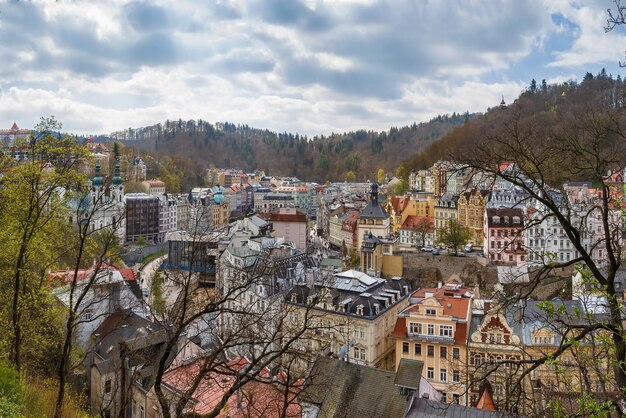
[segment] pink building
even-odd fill
[[[259,215],[273,224],[274,236],[279,237],[283,237],[286,241],[293,242],[298,250],[306,252],[308,232],[307,218],[307,214],[294,208],[281,208],[276,212],[272,212]]]
[[[487,208],[484,220],[484,254],[491,262],[495,263],[511,265],[521,265],[526,263],[527,259],[526,251],[524,245],[523,229],[524,227],[524,215],[522,209],[518,208]]]

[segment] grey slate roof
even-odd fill
[[[452,418],[504,418],[515,417],[518,415],[513,415],[509,413],[498,411],[490,411],[453,404],[447,404],[421,398],[415,398],[406,416],[408,418],[437,418],[441,417]]]
[[[358,218],[377,218],[384,219],[389,217],[389,215],[384,209],[379,202],[378,193],[378,187],[376,183],[372,183],[371,195],[370,200],[366,207],[362,211]]]
[[[400,395],[400,389],[394,385],[394,372],[354,364],[335,359],[325,358],[319,358],[313,367],[305,388],[299,397],[299,401],[319,406],[320,410],[318,418],[349,418],[376,417],[399,418],[403,417],[408,404],[407,396]]]
[[[424,362],[410,359],[402,358],[398,366],[394,383],[397,386],[404,387],[418,391],[424,364]]]

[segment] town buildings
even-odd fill
[[[434,215],[435,239],[437,238],[437,231],[448,227],[450,220],[457,220],[458,214],[458,195],[452,195],[446,193],[439,197],[439,198],[435,204]]]
[[[143,160],[139,157],[135,157],[129,162],[127,170],[127,180],[131,182],[142,182],[146,180],[147,171],[147,167]]]
[[[441,392],[443,401],[465,404],[467,389],[466,382],[463,378],[467,351],[467,339],[472,311],[473,291],[456,281],[449,281],[439,288],[427,288],[419,289],[411,294],[408,307],[399,312],[393,332],[396,349],[396,368],[402,359],[422,360],[424,364],[422,375],[434,388]]]
[[[136,242],[142,240],[146,242],[156,243],[160,241],[160,232],[159,228],[160,222],[160,198],[143,193],[131,193],[126,195],[126,242]]]
[[[484,227],[485,233],[483,254],[490,259],[491,263],[506,263],[514,265],[521,265],[526,263],[527,258],[526,250],[524,246],[524,214],[521,208],[503,208],[499,209],[491,208],[486,208],[485,223]]]
[[[110,179],[102,176],[100,164],[96,162],[95,174],[91,181],[91,187],[88,202],[79,202],[83,214],[90,222],[90,227],[92,231],[101,230],[104,228],[111,228],[115,230],[118,237],[122,238],[124,235],[127,217],[125,213],[126,197],[123,183],[121,175],[120,162],[117,160],[115,166],[114,176]]]
[[[303,252],[307,251],[308,237],[308,221],[306,213],[293,208],[282,208],[277,211],[273,212],[264,213],[260,215],[265,220],[272,223],[275,236],[282,237],[287,241],[293,243],[296,249]]]
[[[326,277],[313,275],[295,283],[292,289],[285,295],[285,304],[295,308],[291,320],[297,323],[305,318],[305,313],[312,309],[318,319],[316,328],[308,331],[304,339],[305,344],[298,347],[303,355],[312,355],[325,353],[358,364],[388,369],[394,368],[395,346],[388,337],[392,330],[396,316],[406,305],[410,290],[409,282],[397,277],[387,281],[355,270],[349,270]]]
[[[166,190],[166,186],[164,182],[160,180],[156,179],[144,181],[142,183],[146,189],[147,194],[154,196],[165,194]]]
[[[20,129],[15,121],[10,129],[4,129],[0,130],[0,144],[3,148],[7,148],[22,145],[26,145],[33,131],[26,129]]]
[[[490,194],[489,190],[474,189],[460,194],[457,204],[458,210],[457,218],[460,225],[469,229],[471,233],[471,242],[475,245],[482,245],[483,241],[484,216],[485,210]]]
[[[377,237],[387,237],[391,231],[390,218],[388,213],[383,208],[379,202],[378,189],[378,185],[375,183],[371,183],[370,200],[366,207],[361,212],[359,216],[359,220],[357,232],[357,248],[361,248],[363,238],[366,232],[368,232]]]

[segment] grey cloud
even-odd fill
[[[238,50],[221,59],[218,59],[213,68],[226,73],[244,73],[248,72],[253,73],[260,73],[272,71],[275,65],[273,61],[262,57],[258,57],[254,55],[254,51],[244,50]]]
[[[229,20],[238,19],[241,17],[241,13],[231,5],[227,3],[223,2],[221,3],[217,3],[213,5],[213,13],[216,18],[222,20]]]
[[[320,31],[330,29],[333,25],[333,20],[331,15],[325,11],[313,10],[307,7],[304,3],[299,0],[265,0],[254,3],[251,9],[251,15],[258,15],[266,22],[279,25],[297,27],[309,31]]]
[[[176,62],[178,57],[178,48],[170,35],[160,32],[146,36],[128,49],[129,59],[139,66],[144,65],[155,65],[172,64]]]
[[[360,68],[344,71],[323,68],[318,61],[313,59],[301,60],[292,59],[282,62],[280,73],[286,82],[293,85],[320,85],[342,94],[364,97],[374,97],[386,100],[397,98],[401,95],[401,78],[391,77],[372,68]]]
[[[135,30],[142,31],[166,30],[169,25],[168,13],[161,8],[152,4],[141,2],[134,2],[125,6],[126,17],[129,23]]]

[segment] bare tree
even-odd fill
[[[477,133],[482,140],[468,145],[456,154],[455,160],[484,178],[490,178],[492,183],[502,180],[524,191],[527,197],[522,203],[532,215],[524,226],[524,234],[531,234],[542,222],[546,222],[572,245],[574,256],[566,259],[555,253],[540,250],[534,259],[535,269],[529,282],[512,286],[511,290],[501,297],[503,309],[516,306],[530,296],[534,290],[561,269],[582,266],[595,286],[602,301],[601,314],[592,310],[585,312],[566,312],[549,302],[542,306],[547,319],[557,325],[554,330],[560,338],[558,343],[539,352],[501,361],[492,368],[511,367],[516,368],[515,379],[509,385],[510,395],[528,393],[524,388],[532,373],[546,366],[558,365],[566,358],[572,358],[580,345],[588,347],[591,341],[600,339],[611,345],[602,351],[608,355],[603,361],[610,373],[602,372],[606,379],[602,395],[594,392],[599,407],[626,412],[626,399],[623,392],[626,387],[626,340],[622,320],[623,302],[616,275],[622,263],[623,222],[622,218],[623,190],[616,190],[607,176],[608,170],[624,167],[625,123],[623,110],[607,107],[600,98],[592,97],[576,114],[558,115],[563,118],[563,124],[549,129],[541,118],[550,117],[546,112],[529,111],[522,100],[507,112],[499,113],[492,122],[492,129]],[[583,178],[593,183],[596,192],[591,199],[579,201],[572,191],[563,186],[564,181]],[[503,162],[510,168],[503,170]]]

